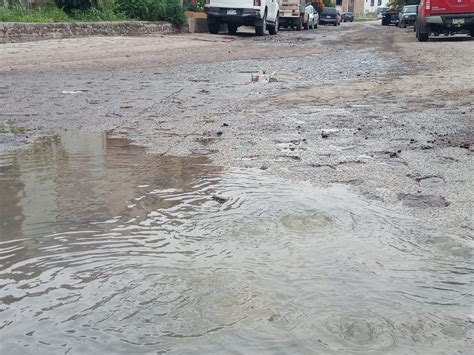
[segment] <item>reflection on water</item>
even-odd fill
[[[412,218],[398,215],[357,197],[342,186],[320,189],[304,184],[295,184],[250,170],[222,171],[203,157],[159,157],[146,155],[143,149],[108,135],[70,133],[40,141],[27,150],[0,154],[0,354],[185,353],[320,353],[423,354],[469,352],[473,333],[472,314],[472,241],[469,237],[430,230]]]

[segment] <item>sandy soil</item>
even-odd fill
[[[38,42],[3,44],[0,56],[2,64],[0,71],[51,70],[68,70],[72,69],[101,70],[124,68],[145,68],[171,66],[182,64],[203,63],[243,59],[260,59],[276,57],[285,57],[294,55],[293,44],[287,42],[280,45],[277,53],[270,51],[252,36],[244,34],[239,38],[224,35],[220,36],[215,36],[207,34],[191,34],[187,35],[166,35],[147,37],[99,37],[53,40]],[[298,53],[303,54],[315,52],[315,48],[308,47]],[[270,38],[263,38],[262,42],[274,40]]]

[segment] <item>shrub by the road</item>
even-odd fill
[[[179,4],[177,0],[117,0],[118,7],[117,9],[129,17],[145,21],[167,21],[181,26],[185,21],[185,17],[183,8]]]
[[[18,8],[10,8],[0,7],[0,22],[64,22],[69,20],[69,17],[61,10],[55,7],[49,7],[39,10],[26,10]]]
[[[26,9],[15,7],[4,7],[0,6],[0,22],[60,22],[83,21],[112,21],[132,19],[147,21],[167,21],[177,25],[181,25],[185,22],[184,9],[179,5],[178,0],[55,0],[55,3],[48,2],[47,5],[39,9]]]

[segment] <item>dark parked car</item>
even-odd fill
[[[404,28],[408,26],[413,26],[416,20],[418,9],[418,5],[407,5],[409,6],[404,6],[402,10],[399,14],[399,27]]]
[[[345,12],[347,13],[342,13],[341,16],[343,22],[353,22],[354,20],[354,14],[351,12]]]
[[[319,19],[319,23],[322,24],[332,24],[336,26],[340,25],[341,17],[336,8],[326,7],[324,7],[322,11]]]
[[[399,22],[399,11],[393,10],[388,10],[388,11],[384,13],[382,18],[381,23],[384,26],[394,25],[398,26]]]

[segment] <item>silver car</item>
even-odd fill
[[[319,15],[312,5],[308,5],[305,9],[305,21],[304,28],[307,29],[316,29],[318,25],[319,17]]]

